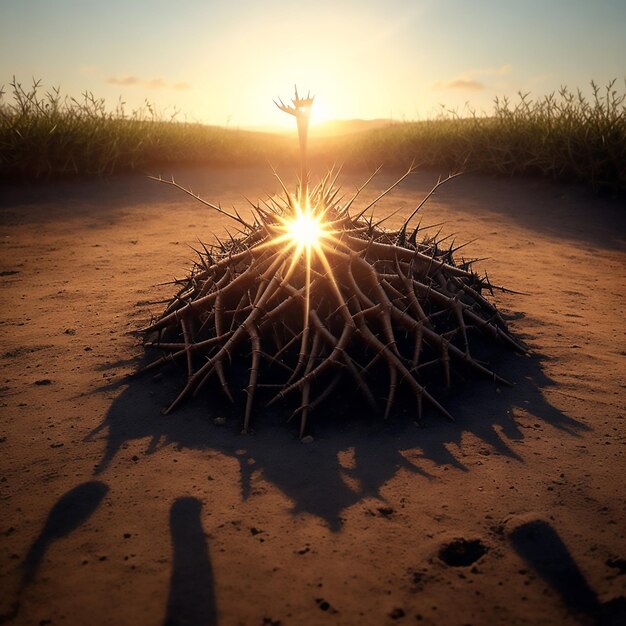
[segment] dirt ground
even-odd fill
[[[383,624],[491,625],[624,623],[626,584],[625,414],[626,360],[626,214],[622,201],[598,198],[578,187],[467,175],[448,184],[422,209],[424,224],[444,221],[444,233],[456,232],[458,241],[477,239],[463,251],[469,257],[490,257],[480,263],[492,280],[524,294],[494,295],[515,333],[531,346],[530,356],[504,354],[497,370],[517,382],[514,388],[497,388],[488,380],[461,385],[444,402],[458,420],[449,424],[432,413],[418,426],[410,413],[396,414],[385,424],[348,413],[342,423],[314,426],[314,443],[300,444],[296,431],[257,410],[254,435],[240,435],[240,415],[234,410],[223,427],[214,423],[216,409],[210,398],[198,398],[165,417],[159,410],[177,395],[176,381],[161,375],[124,379],[138,365],[144,349],[132,332],[163,307],[148,302],[171,295],[172,287],[155,285],[184,275],[193,254],[186,244],[224,234],[225,220],[179,192],[139,176],[0,187],[0,407],[0,623],[46,625],[206,624],[260,626]],[[247,211],[245,197],[256,199],[279,191],[268,169],[205,170],[198,168],[165,172],[210,200]],[[423,172],[410,177],[379,206],[378,215],[403,207],[390,225],[399,224],[436,181],[437,173]],[[394,179],[388,173],[373,182],[364,199],[373,198]],[[367,175],[345,174],[340,181],[351,192]]]

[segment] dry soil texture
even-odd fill
[[[1,245],[0,620],[18,624],[116,625],[201,624],[237,625],[538,624],[618,623],[623,618],[626,575],[625,454],[625,212],[620,201],[599,199],[579,188],[468,176],[448,184],[423,210],[423,224],[445,222],[443,233],[458,232],[458,241],[478,239],[463,252],[480,258],[491,279],[525,294],[495,296],[513,330],[531,346],[530,356],[503,354],[498,370],[518,383],[514,388],[497,388],[489,381],[462,382],[445,402],[458,419],[453,425],[432,414],[418,427],[409,411],[396,413],[387,424],[364,419],[345,405],[345,420],[315,424],[315,442],[306,446],[273,414],[256,411],[254,435],[239,435],[240,409],[229,410],[225,427],[215,423],[221,401],[202,397],[164,418],[159,410],[175,396],[179,382],[167,374],[124,380],[143,356],[141,344],[127,332],[145,324],[162,305],[148,303],[171,295],[172,286],[154,286],[186,272],[192,253],[186,244],[225,233],[226,220],[172,189],[133,175],[101,182],[73,182],[0,186]],[[268,170],[175,171],[176,178],[213,201],[247,210],[244,196],[255,199],[279,189]],[[402,208],[390,225],[397,225],[431,186],[438,173],[416,173],[376,209],[379,215]],[[394,177],[384,174],[364,196],[373,199]],[[366,177],[349,174],[341,180],[348,192]]]

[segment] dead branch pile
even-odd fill
[[[290,404],[300,423],[300,436],[305,433],[308,416],[337,392],[355,391],[386,419],[396,402],[398,387],[408,391],[414,399],[416,417],[421,417],[424,400],[445,416],[452,417],[433,393],[441,387],[453,385],[457,377],[471,372],[508,384],[473,354],[486,343],[495,342],[522,352],[527,348],[510,334],[498,310],[485,296],[494,289],[486,277],[477,276],[469,261],[458,261],[455,246],[430,228],[409,225],[425,201],[443,181],[439,182],[398,230],[388,231],[366,214],[379,198],[358,213],[352,207],[362,187],[347,201],[339,200],[336,179],[329,174],[315,189],[285,194],[253,207],[253,220],[250,224],[238,214],[230,215],[240,227],[236,235],[197,251],[198,260],[160,317],[146,328],[147,347],[163,353],[144,369],[152,369],[174,360],[187,368],[187,383],[166,411],[171,412],[181,401],[216,383],[233,402],[241,391],[245,392],[243,431],[248,431],[262,399],[270,389],[269,406],[280,401]],[[285,236],[285,225],[306,202],[324,229],[318,245],[290,245]],[[246,381],[237,388],[235,370],[246,362]]]

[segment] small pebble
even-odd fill
[[[309,444],[314,442],[314,438],[310,435],[305,435],[307,436],[302,437],[301,442],[305,444]]]

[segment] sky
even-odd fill
[[[0,0],[0,82],[6,93],[13,76],[25,86],[40,78],[45,88],[60,87],[63,93],[76,97],[88,90],[113,109],[121,99],[128,114],[148,101],[166,118],[178,110],[178,119],[232,127],[280,126],[294,122],[273,105],[273,98],[292,98],[294,84],[315,96],[312,122],[334,119],[389,119],[407,121],[437,116],[442,105],[463,115],[469,111],[490,112],[495,96],[515,97],[520,90],[540,98],[564,85],[588,91],[591,79],[602,85],[615,78],[623,92],[626,78],[626,0],[471,0],[318,0],[300,3],[296,0],[149,0]]]

